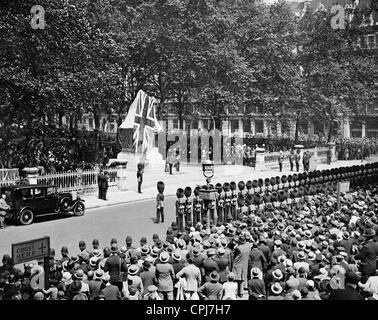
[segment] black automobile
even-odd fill
[[[1,194],[6,194],[6,201],[11,208],[7,211],[5,219],[9,221],[18,222],[23,225],[28,225],[32,223],[37,216],[40,216],[52,214],[66,214],[71,212],[77,216],[82,216],[85,212],[84,200],[70,192],[58,192],[56,186],[50,185],[26,184],[22,185],[5,186],[1,188]]]

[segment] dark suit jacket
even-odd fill
[[[110,281],[108,282],[118,282],[119,280],[119,276],[120,272],[127,272],[127,267],[125,262],[126,261],[122,259],[117,255],[112,255],[106,260],[105,264],[104,269],[105,272],[109,272],[110,277]]]
[[[363,247],[360,252],[355,258],[361,260],[361,271],[366,274],[375,274],[376,270],[376,262],[378,254],[378,243],[377,243],[373,241],[368,241]]]
[[[345,286],[347,287],[344,289],[340,289],[332,290],[328,299],[329,300],[364,300],[362,296],[356,290],[349,286]]]
[[[252,300],[257,300],[259,295],[264,295],[266,298],[266,291],[264,281],[259,279],[252,279],[248,281],[248,285],[249,299]]]

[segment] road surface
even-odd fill
[[[154,233],[158,234],[161,239],[165,240],[166,232],[168,227],[175,218],[175,213],[174,204],[176,200],[176,196],[170,196],[165,198],[165,222],[158,224],[154,223],[156,215],[155,200],[147,200],[131,203],[100,208],[87,210],[84,216],[79,217],[71,216],[52,216],[40,218],[29,226],[11,225],[0,231],[0,256],[6,253],[11,254],[11,244],[34,239],[45,236],[50,236],[50,246],[56,250],[56,256],[60,257],[60,248],[67,245],[70,257],[79,253],[78,245],[80,240],[84,240],[88,248],[92,248],[91,243],[94,238],[99,239],[101,249],[102,247],[109,246],[112,238],[117,238],[119,247],[125,245],[126,236],[130,235],[133,239],[134,245],[139,246],[139,241],[142,236],[146,236],[149,244],[152,244],[152,237]]]

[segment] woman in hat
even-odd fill
[[[173,300],[173,282],[175,278],[175,275],[173,267],[169,262],[170,256],[168,252],[161,252],[159,257],[159,261],[156,265],[156,274],[158,293],[160,297],[164,300]]]

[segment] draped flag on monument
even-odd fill
[[[158,121],[156,117],[156,99],[147,95],[144,91],[140,90],[137,95],[130,107],[126,118],[119,128],[122,129],[134,129],[133,140],[133,146],[135,146],[135,152],[137,152],[140,142],[142,142],[142,148],[141,153],[149,152],[154,146],[154,137],[155,133],[159,133],[163,130]]]

